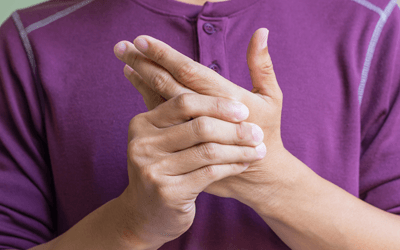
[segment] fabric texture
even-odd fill
[[[264,0],[232,0],[225,2],[206,2],[203,7],[170,0],[51,0],[34,6],[14,12],[0,27],[0,248],[14,248],[25,249],[47,242],[66,231],[95,209],[121,194],[128,184],[127,165],[127,136],[129,121],[136,115],[147,111],[141,95],[123,75],[124,64],[115,57],[113,47],[121,40],[133,41],[139,35],[149,35],[168,44],[183,54],[204,65],[218,70],[223,77],[250,91],[252,84],[246,60],[246,51],[252,35],[257,29],[264,27],[270,30],[268,44],[276,75],[284,96],[281,133],[285,148],[322,177],[375,206],[391,213],[400,214],[400,59],[400,10],[395,0],[280,1]],[[163,245],[160,249],[289,249],[274,233],[254,210],[238,201],[201,193],[196,201],[196,217],[190,229],[180,237]]]

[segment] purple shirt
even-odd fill
[[[400,10],[395,0],[280,1],[272,0],[233,0],[197,6],[171,0],[80,0],[60,1],[52,0],[13,13],[2,25],[0,31],[0,247],[13,248],[28,248],[48,241],[66,231],[95,209],[121,194],[128,184],[126,152],[129,121],[136,115],[147,111],[141,95],[123,75],[124,64],[115,57],[113,47],[121,40],[133,41],[138,35],[149,35],[165,42],[183,54],[215,70],[234,83],[250,91],[252,86],[246,59],[246,52],[251,36],[257,29],[264,27],[270,30],[268,44],[278,81],[283,93],[282,138],[285,148],[321,176],[352,194],[385,211],[400,214]],[[184,235],[166,244],[159,249],[289,249],[274,233],[254,210],[238,201],[201,193],[196,201],[197,211],[193,225]]]

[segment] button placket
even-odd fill
[[[225,49],[225,33],[224,31],[228,22],[229,21],[227,17],[207,17],[200,15],[198,20],[197,27],[199,43],[199,62],[204,65],[208,65],[209,68],[222,75],[226,77],[229,77],[228,65],[226,60]]]

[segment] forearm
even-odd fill
[[[151,246],[133,235],[132,230],[126,228],[127,219],[123,216],[127,214],[123,209],[127,209],[122,205],[121,196],[108,202],[88,215],[63,234],[47,243],[31,248],[31,250],[48,250],[52,249],[56,250],[69,249],[85,249],[101,250],[116,249],[120,250],[127,249],[131,250],[142,249],[151,250],[156,249],[161,246]]]
[[[330,182],[317,175],[298,159],[291,168],[297,171],[293,176],[291,183],[281,188],[276,194],[277,198],[272,206],[267,207],[261,204],[255,209],[263,219],[286,244],[294,250],[305,249],[369,249],[373,250],[384,249],[400,249],[400,217],[379,209],[357,198]]]

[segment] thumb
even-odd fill
[[[267,43],[269,31],[265,28],[261,28],[255,31],[251,39],[248,47],[246,56],[251,78],[253,86],[253,90],[251,92],[260,94],[274,99],[280,97],[282,93],[277,81],[272,62],[268,49]]]
[[[149,87],[147,83],[145,83],[142,77],[128,65],[125,65],[124,70],[124,75],[140,93],[142,96],[146,106],[150,112],[150,110],[152,110],[158,106],[166,101],[163,97]]]

